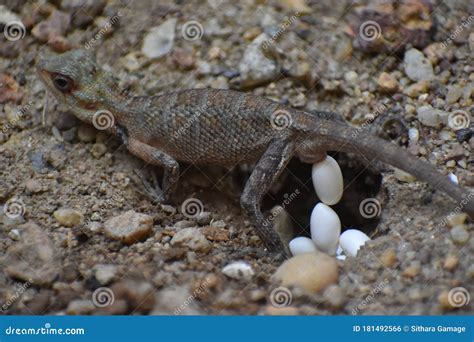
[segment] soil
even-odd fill
[[[14,41],[1,40],[0,55],[0,74],[12,77],[17,85],[0,96],[2,102],[0,144],[0,204],[16,197],[23,204],[24,214],[12,220],[3,213],[0,223],[0,254],[3,270],[0,274],[0,298],[3,314],[177,314],[176,307],[184,304],[181,314],[301,314],[305,315],[352,314],[470,314],[473,309],[472,302],[455,309],[446,303],[447,292],[460,286],[473,294],[474,237],[472,221],[460,224],[468,236],[463,243],[455,240],[444,220],[457,206],[449,197],[419,181],[402,182],[391,167],[353,155],[332,152],[342,168],[346,187],[342,201],[334,207],[345,228],[361,229],[373,238],[353,257],[338,261],[340,273],[336,300],[329,293],[309,294],[293,288],[291,305],[276,309],[270,302],[271,291],[278,286],[270,279],[282,261],[266,251],[239,207],[239,197],[252,165],[239,166],[231,170],[183,165],[178,191],[167,205],[156,204],[140,192],[142,186],[134,179],[134,169],[150,175],[161,171],[130,155],[118,140],[77,121],[70,112],[50,99],[44,124],[41,117],[47,95],[34,70],[40,56],[88,44],[102,66],[113,71],[125,90],[137,95],[155,95],[170,91],[198,87],[239,88],[239,63],[249,43],[274,21],[274,30],[298,12],[297,16],[275,41],[283,71],[278,78],[244,90],[309,111],[317,109],[339,113],[346,121],[356,126],[369,122],[370,130],[431,162],[441,173],[457,175],[461,185],[472,191],[474,175],[473,158],[474,138],[463,140],[445,124],[432,127],[420,123],[416,110],[425,104],[448,113],[458,110],[473,114],[474,78],[474,21],[463,27],[462,23],[474,10],[468,1],[433,1],[430,19],[436,27],[427,45],[443,42],[461,25],[464,29],[445,49],[438,49],[439,59],[432,61],[435,76],[427,90],[410,97],[405,90],[415,82],[406,77],[403,60],[405,51],[416,43],[409,41],[400,51],[367,50],[357,44],[351,25],[356,8],[367,6],[365,2],[355,4],[348,1],[250,1],[105,1],[99,10],[89,4],[75,12],[65,5],[71,1],[30,2],[6,0],[6,7],[18,15],[27,28],[24,38]],[[265,199],[262,207],[268,211],[297,189],[301,193],[285,207],[294,236],[309,235],[309,217],[317,199],[311,180],[311,166],[293,160]],[[5,269],[19,267],[19,260],[10,254],[24,244],[21,233],[24,225],[37,224],[46,235],[32,241],[53,254],[56,275],[50,280],[28,282],[24,276],[14,276]],[[111,239],[102,233],[104,222],[131,210],[153,216],[152,232],[143,240],[129,245]],[[168,18],[178,18],[172,50],[160,59],[149,60],[140,53],[143,39],[151,27],[160,25]],[[198,226],[212,245],[206,253],[170,245],[170,240],[181,228]],[[49,42],[41,41],[32,29],[58,9],[72,17],[63,30],[53,21]],[[232,279],[221,273],[224,266],[239,259],[248,262],[255,273],[250,280]],[[183,215],[181,205],[188,198],[198,198],[211,219],[201,224]],[[52,215],[59,208],[71,208],[84,215],[81,223],[67,228]],[[115,303],[104,307],[88,305],[96,290],[105,286],[114,292]],[[368,220],[360,215],[359,204],[365,198],[376,198],[382,206],[379,215]],[[196,20],[205,28],[201,39],[184,40],[180,29],[191,20]],[[391,73],[399,84],[398,90],[389,92],[377,84],[381,72]],[[111,281],[98,280],[97,265],[115,265]],[[103,19],[120,13],[120,20],[96,39]],[[452,86],[459,86],[465,93],[453,102],[446,99]],[[415,141],[409,137],[408,128],[417,128],[420,137]],[[20,118],[9,128],[13,115],[24,109]],[[306,63],[309,68],[299,74],[294,69]],[[52,36],[63,43],[51,42]],[[130,59],[139,64],[130,67]],[[373,122],[369,113],[377,113]]]

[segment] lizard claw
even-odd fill
[[[155,172],[151,172],[152,174],[152,184],[148,181],[144,175],[138,170],[135,169],[134,172],[136,177],[134,177],[135,182],[141,185],[142,190],[138,190],[139,193],[147,197],[155,203],[162,203],[166,202],[166,199],[163,190],[160,188],[158,180]]]

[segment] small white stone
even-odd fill
[[[314,164],[312,168],[312,178],[315,191],[322,202],[328,205],[333,205],[339,202],[343,193],[343,179],[341,170],[337,162],[334,158],[327,156],[322,162]]]
[[[458,179],[456,175],[452,173],[451,172],[448,176],[451,181],[456,184],[460,184],[459,183]]]
[[[253,269],[252,268],[247,262],[242,261],[238,261],[227,265],[222,270],[223,273],[230,278],[241,280],[239,279],[249,280],[253,277],[254,273]]]
[[[355,229],[350,229],[342,233],[339,240],[340,245],[343,250],[347,255],[355,257],[357,253],[361,246],[362,246],[371,239],[363,232]]]
[[[408,134],[410,141],[418,141],[419,139],[419,132],[417,128],[411,128],[408,130]]]
[[[338,216],[335,211],[328,206],[322,203],[318,203],[313,209],[310,220],[311,234],[312,239],[318,250],[334,256],[338,245],[339,237],[341,230],[341,224]]]
[[[293,256],[297,255],[314,252],[318,251],[312,239],[305,237],[298,237],[293,239],[289,242],[289,248]]]

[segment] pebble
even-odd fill
[[[163,56],[169,53],[174,45],[175,31],[177,20],[176,18],[170,18],[162,24],[158,26],[152,27],[145,36],[143,41],[142,50],[143,54],[149,58],[158,58]]]
[[[179,246],[186,247],[194,251],[198,252],[207,253],[211,249],[212,245],[206,238],[199,228],[185,228],[178,231],[173,237],[170,242],[171,246]]]
[[[432,65],[430,61],[424,56],[422,52],[413,48],[407,51],[406,51],[404,56],[405,70],[406,75],[413,81],[430,81],[434,79],[434,74]]]
[[[82,27],[92,22],[95,17],[101,13],[104,8],[106,4],[106,0],[61,0],[61,9],[71,14],[72,20],[72,24],[76,27]]]
[[[393,267],[397,262],[398,261],[395,249],[391,248],[390,248],[385,251],[384,251],[380,257],[380,260],[385,267]]]
[[[87,315],[92,313],[96,308],[91,300],[74,300],[70,302],[69,302],[68,306],[66,309],[66,314],[69,315]]]
[[[468,128],[463,128],[456,131],[456,138],[459,143],[460,141],[460,143],[469,141],[474,134],[474,132],[472,129]]]
[[[30,179],[26,181],[25,186],[27,191],[31,193],[38,193],[42,191],[42,187],[41,183],[37,180],[33,179]]]
[[[94,269],[94,275],[96,279],[101,285],[105,285],[111,282],[115,277],[117,273],[117,266],[112,264],[99,264],[95,266],[94,265],[93,271]]]
[[[10,22],[17,21],[21,21],[21,19],[18,15],[11,11],[6,7],[4,5],[0,5],[0,23],[3,26],[9,23]]]
[[[308,253],[317,252],[317,249],[312,239],[311,239],[307,237],[296,237],[289,242],[289,248],[293,256]]]
[[[339,243],[341,247],[345,254],[351,256],[355,257],[359,249],[368,241],[371,239],[363,232],[359,230],[354,229],[345,230],[341,235],[339,239]]]
[[[20,232],[20,240],[9,246],[2,261],[3,267],[3,272],[8,276],[12,278],[30,282],[35,286],[49,285],[56,279],[59,274],[60,266],[58,263],[59,259],[53,244],[45,231],[33,222],[29,222],[17,227]]]
[[[82,224],[84,220],[84,217],[82,213],[74,209],[70,208],[63,208],[56,210],[53,214],[53,215],[58,222],[62,225],[68,227],[73,227],[78,226]]]
[[[461,225],[462,226],[465,222],[467,220],[468,216],[466,213],[460,213],[456,214],[448,215],[447,219],[447,223],[449,227],[453,227],[459,225]]]
[[[163,289],[157,293],[157,305],[154,309],[151,314],[155,315],[158,314],[176,314],[174,315],[196,314],[198,307],[194,301],[190,301],[192,295],[189,291],[185,286],[171,286]]]
[[[438,299],[439,304],[442,309],[451,310],[455,308],[450,304],[449,292],[445,290],[444,290],[439,294]]]
[[[337,249],[341,227],[341,223],[339,218],[335,211],[328,206],[322,203],[318,203],[314,208],[311,214],[310,221],[311,237],[318,250],[334,256]]]
[[[456,85],[451,85],[453,86],[448,86],[448,92],[447,92],[445,100],[446,100],[447,104],[451,104],[455,103],[460,99],[463,94],[463,89],[460,87]]]
[[[228,277],[233,279],[240,280],[251,280],[255,273],[250,264],[244,261],[238,261],[227,265],[222,269],[222,273]]]
[[[408,183],[412,182],[416,180],[416,177],[400,169],[396,168],[394,168],[394,176],[400,181]]]
[[[469,239],[470,235],[468,231],[466,229],[464,225],[457,225],[452,228],[450,232],[453,242],[460,244],[465,244]]]
[[[330,156],[327,156],[324,160],[313,165],[312,170],[312,179],[315,190],[320,200],[327,205],[333,205],[339,202],[343,193],[343,179],[341,170],[336,160]]]
[[[422,106],[417,109],[417,118],[423,125],[431,127],[439,127],[440,124],[445,122],[449,114],[441,110],[435,109],[433,107],[426,105],[427,106]]]
[[[150,235],[153,225],[153,217],[149,215],[138,213],[133,210],[130,210],[120,215],[112,218],[104,222],[104,231],[105,235],[112,239],[121,241],[127,244],[132,244],[144,239]]]
[[[415,98],[422,94],[424,94],[428,92],[429,86],[429,82],[425,81],[421,81],[413,84],[405,88],[403,92],[407,95],[412,98]]]
[[[398,91],[399,87],[399,83],[397,79],[392,75],[386,72],[382,72],[379,77],[377,81],[378,86],[383,90],[387,91],[391,93]]]
[[[137,311],[150,312],[154,307],[156,302],[155,297],[155,291],[153,287],[149,282],[142,280],[126,279],[112,285],[111,289],[115,297],[115,301],[123,299],[128,303],[128,307],[136,313]]]
[[[419,261],[414,261],[416,262],[412,262],[409,266],[405,268],[403,272],[403,276],[410,278],[414,278],[415,277],[419,274],[421,269],[421,265]]]
[[[104,155],[107,151],[107,147],[103,144],[101,143],[97,143],[93,145],[91,149],[91,153],[94,158],[98,159]]]
[[[448,270],[451,271],[452,271],[458,266],[459,262],[459,260],[457,256],[453,255],[450,255],[445,259],[443,267]]]
[[[301,288],[310,293],[317,293],[323,290],[329,286],[338,282],[339,273],[336,259],[325,254],[317,252],[319,253],[310,253],[298,255],[287,260],[280,266],[272,277],[274,280],[279,282],[283,287],[291,287],[293,286]]]
[[[48,19],[37,24],[31,31],[32,35],[36,38],[41,42],[47,42],[51,39],[52,40],[65,35],[70,26],[71,18],[69,14],[61,11],[55,10],[51,14]]]
[[[200,225],[206,225],[210,223],[212,219],[212,215],[210,212],[202,211],[195,217],[196,222]]]
[[[245,88],[252,87],[260,85],[273,80],[279,75],[279,68],[278,64],[274,58],[269,58],[268,54],[264,54],[262,47],[263,43],[269,40],[271,38],[263,32],[248,45],[239,64],[239,70],[241,78],[240,81],[240,87]],[[267,48],[271,49],[272,47]]]

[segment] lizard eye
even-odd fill
[[[54,74],[52,78],[54,86],[60,91],[63,92],[67,92],[71,90],[72,88],[73,82],[70,78],[60,74]]]

